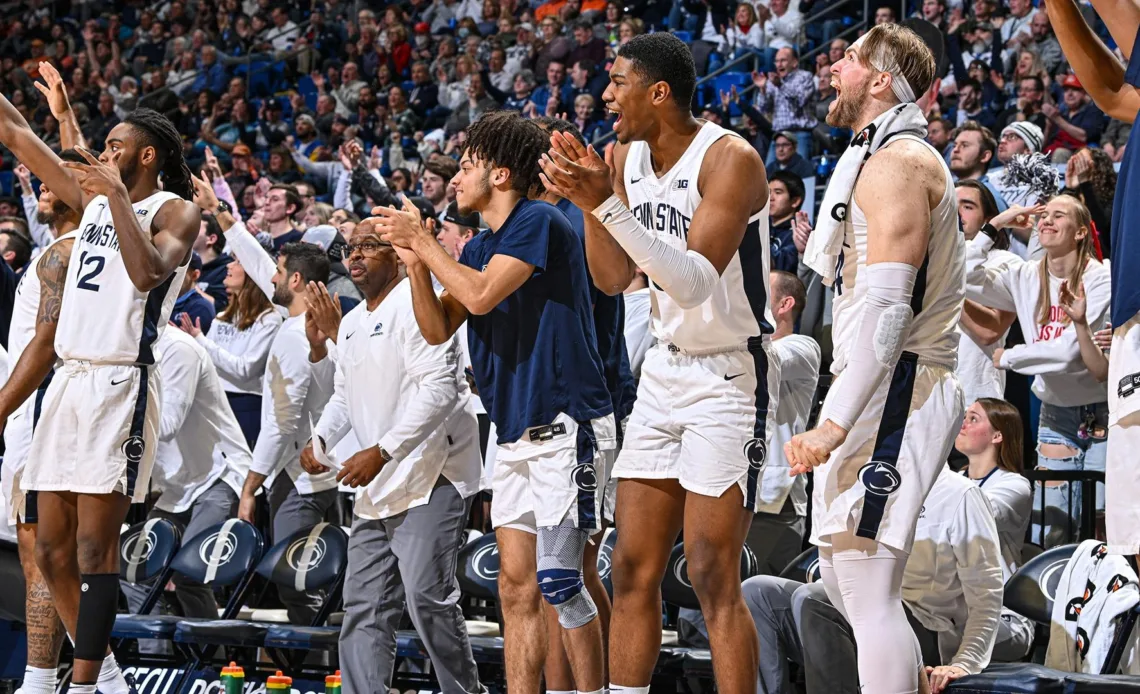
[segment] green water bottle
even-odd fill
[[[325,681],[325,694],[341,694],[342,690],[341,674],[338,669],[333,675],[326,676]]]
[[[228,666],[222,668],[221,673],[221,680],[223,687],[224,694],[242,694],[244,687],[244,673],[243,668],[237,666],[235,662],[231,662]]]

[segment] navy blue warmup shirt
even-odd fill
[[[1111,236],[1111,322],[1114,327],[1122,326],[1140,311],[1140,275],[1136,272],[1140,265],[1140,238],[1131,230],[1140,228],[1140,206],[1132,201],[1140,189],[1140,146],[1126,148],[1120,167],[1113,209]],[[1134,59],[1129,62],[1125,77],[1126,83],[1140,89],[1140,59]],[[1130,142],[1140,142],[1140,114],[1131,127]],[[1138,30],[1136,46],[1140,47],[1140,30]]]
[[[614,409],[615,419],[619,425],[631,413],[636,394],[636,384],[631,371],[624,336],[625,312],[623,295],[609,296],[595,287],[587,269],[587,278],[593,310],[594,326],[597,339],[597,347],[604,366],[604,375]],[[585,224],[582,210],[565,198],[555,206],[564,213],[585,248]]]
[[[465,246],[459,263],[483,272],[495,254],[513,257],[535,266],[533,276],[486,315],[470,315],[467,321],[472,370],[483,403],[497,429],[499,444],[517,442],[528,427],[549,425],[563,412],[580,423],[612,414],[613,408],[603,375],[603,365],[597,349],[583,246],[564,215],[545,202],[525,200],[519,202],[497,232],[483,231]]]

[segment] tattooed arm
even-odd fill
[[[64,240],[49,247],[38,260],[37,270],[41,285],[41,293],[35,333],[10,373],[8,380],[0,391],[0,432],[6,422],[8,416],[32,395],[51,371],[56,360],[54,341],[60,313],[73,240]]]

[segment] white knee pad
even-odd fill
[[[537,579],[542,596],[558,613],[560,626],[571,629],[586,625],[597,616],[596,606],[583,583],[582,564],[585,545],[589,534],[566,521],[562,525],[537,528]]]

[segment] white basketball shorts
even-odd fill
[[[492,477],[492,523],[494,527],[509,527],[535,533],[539,527],[558,526],[567,518],[577,527],[595,533],[602,527],[604,493],[608,478],[611,457],[616,445],[616,429],[612,415],[581,423],[562,413],[550,425],[531,427],[516,442],[498,445]]]
[[[756,340],[750,348],[709,354],[686,354],[669,345],[657,344],[645,355],[637,396],[613,473],[618,479],[677,479],[686,491],[718,498],[734,485],[740,486],[746,508],[757,510],[761,474],[767,459],[767,444],[775,433],[778,387],[778,371],[768,354],[769,342]]]
[[[47,377],[42,385],[16,410],[9,416],[4,432],[5,451],[0,469],[0,490],[3,494],[8,512],[8,521],[11,526],[22,523],[38,523],[37,505],[34,491],[26,495],[21,489],[21,480],[29,455],[33,435],[42,411],[42,403],[54,373]]]
[[[904,353],[890,378],[884,380],[842,444],[814,474],[812,543],[830,547],[830,535],[846,532],[910,553],[916,524],[925,499],[946,462],[965,413],[961,387],[952,369],[919,361],[913,354]],[[832,397],[845,386],[842,373],[834,381],[820,413],[819,421],[826,421]]]
[[[1115,327],[1109,357],[1108,396],[1109,412],[1109,425],[1106,463],[1105,508],[1108,551],[1114,554],[1133,555],[1140,553],[1140,480],[1140,467],[1136,463],[1136,452],[1140,447],[1140,316],[1135,316],[1124,325]]]
[[[153,367],[126,365],[96,365],[85,362],[67,361],[58,369],[44,396],[40,420],[33,435],[30,453],[21,482],[22,490],[65,491],[87,494],[122,493],[140,503],[146,498],[157,445],[160,417],[160,392],[157,370]]]

